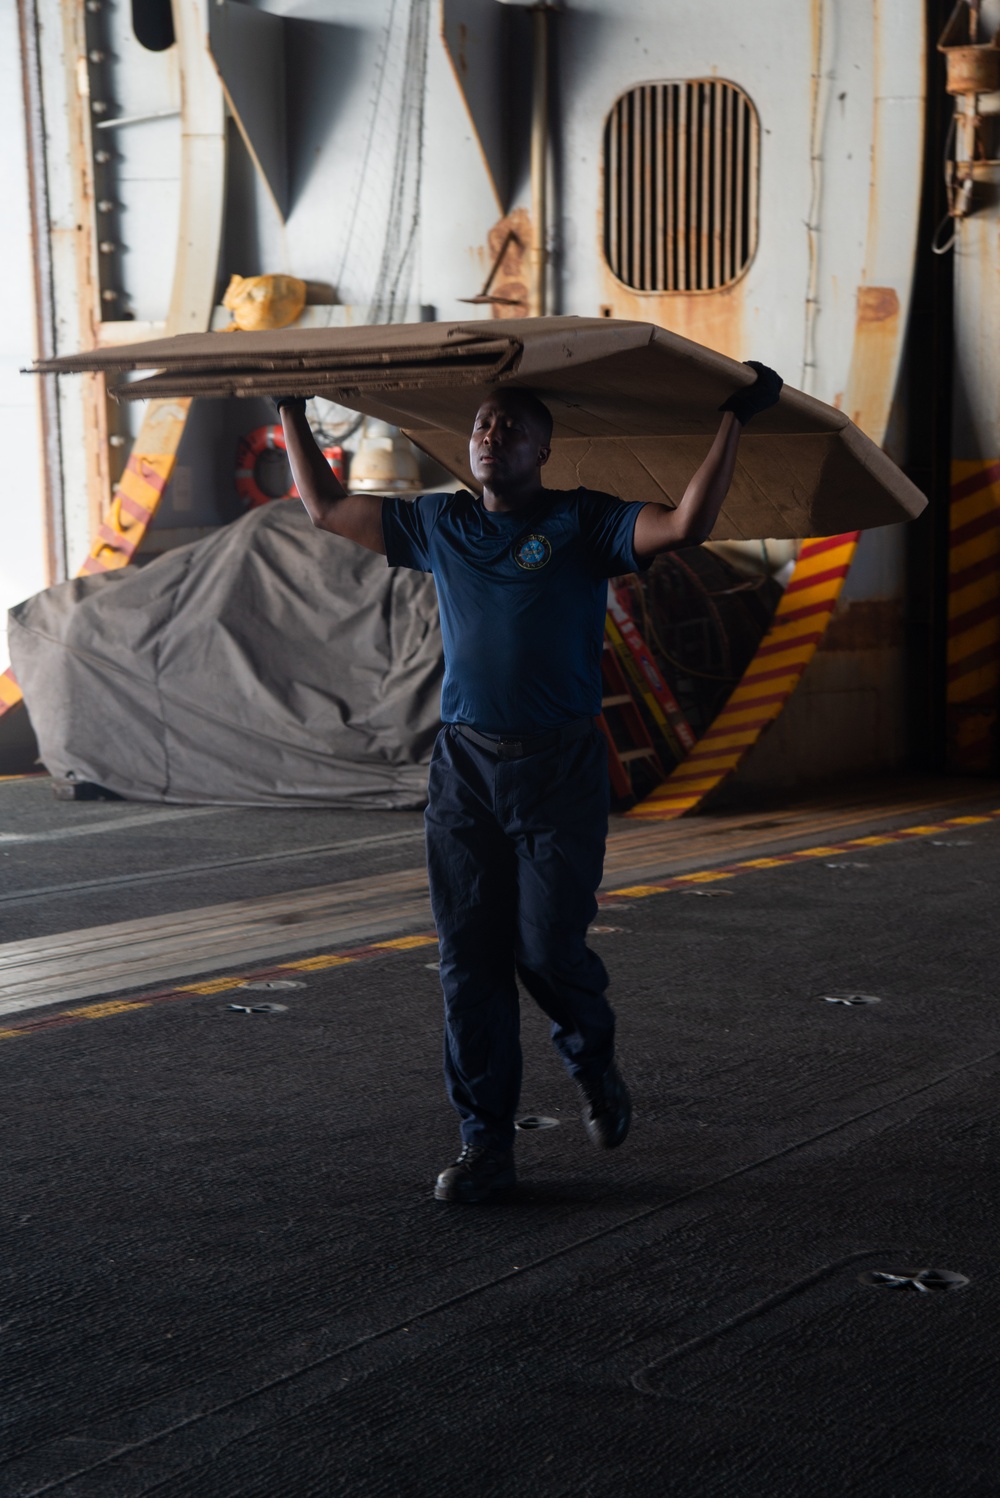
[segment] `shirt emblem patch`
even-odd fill
[[[544,566],[550,560],[552,553],[552,547],[547,537],[541,534],[530,534],[519,543],[514,552],[514,558],[519,567],[525,570],[537,570]]]

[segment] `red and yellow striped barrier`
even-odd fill
[[[777,608],[770,627],[747,670],[717,718],[686,759],[649,796],[626,814],[631,818],[651,821],[670,820],[693,810],[733,772],[766,727],[776,719],[800,679],[823,636],[851,564],[860,532],[852,532],[825,538],[813,538],[803,542],[793,575]]]
[[[949,767],[960,772],[985,773],[997,770],[1000,759],[998,712],[1000,705],[1000,461],[956,461],[952,463],[950,516],[947,675],[947,730]]]
[[[111,504],[97,532],[88,555],[79,572],[81,576],[119,569],[131,561],[156,511],[173,471],[191,400],[185,399],[150,401],[121,479],[115,488]],[[9,667],[0,677],[0,717],[22,701],[22,693]]]

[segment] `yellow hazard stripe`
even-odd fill
[[[1000,460],[960,460],[952,463],[949,520],[949,575],[946,712],[948,762],[951,769],[966,773],[988,772],[994,768],[1000,749],[997,697],[1000,689]]]
[[[721,782],[734,772],[766,726],[777,718],[818,646],[838,598],[856,548],[858,533],[830,538],[814,538],[804,542],[792,576],[770,626],[748,668],[708,732],[669,777],[626,815],[637,820],[671,820],[696,808]]]
[[[164,491],[172,475],[191,402],[189,398],[149,401],[142,424],[108,510],[104,516],[80,572],[84,576],[120,568],[130,562],[159,506]],[[9,669],[0,674],[0,717],[23,700],[20,688]]]
[[[337,952],[284,961],[262,972],[234,974],[145,994],[135,999],[111,999],[0,1027],[0,1042],[86,1020],[105,1018],[193,996],[206,996],[232,990],[253,979],[340,967],[375,957],[402,953],[438,944],[435,932],[424,932]],[[602,907],[611,908],[623,900],[638,900],[733,879],[744,874],[780,868],[811,860],[862,851],[1000,820],[1000,807],[984,813],[961,815],[930,824],[923,823],[879,834],[864,835],[834,844],[825,844],[683,873],[602,892],[597,901]]]
[[[0,716],[9,708],[15,705],[22,700],[21,690],[11,670],[9,668],[0,674]]]
[[[141,426],[109,507],[81,570],[83,575],[117,569],[130,563],[156,511],[172,475],[191,402],[189,398],[149,401]]]

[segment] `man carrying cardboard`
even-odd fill
[[[615,1017],[606,999],[607,972],[585,941],[602,873],[609,801],[606,744],[594,721],[601,709],[601,659],[608,578],[645,568],[658,553],[699,543],[708,538],[731,483],[742,424],[777,401],[782,383],[774,371],[753,363],[758,379],[726,400],[718,433],[677,507],[629,502],[593,490],[546,490],[540,474],[549,456],[553,421],[546,407],[526,389],[504,386],[479,407],[470,441],[471,470],[483,493],[427,494],[415,500],[348,493],[335,477],[310,433],[302,398],[277,397],[293,475],[313,524],[386,556],[389,564],[433,572],[438,593],[445,661],[440,732],[430,764],[426,826],[431,901],[439,938],[445,1009],[445,1074],[448,1096],[460,1119],[462,1152],[436,1179],[435,1197],[448,1202],[477,1203],[516,1184],[512,1140],[521,1079],[517,977],[551,1020],[553,1041],[582,1096],[584,1128],[593,1143],[608,1150],[622,1144],[630,1127],[631,1100],[614,1060]]]

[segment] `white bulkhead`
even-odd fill
[[[316,284],[312,297],[341,303],[352,321],[524,315],[534,245],[545,246],[547,311],[649,319],[740,359],[761,358],[791,382],[842,408],[879,442],[887,434],[909,304],[921,186],[925,33],[916,0],[756,0],[571,0],[548,13],[547,223],[531,219],[532,17],[500,0],[280,0],[254,8],[284,19],[274,36],[285,52],[283,102],[273,81],[254,99],[250,63],[227,53],[222,76],[243,117],[223,123],[223,91],[208,61],[209,8],[202,0],[174,0],[177,46],[146,53],[131,33],[130,8],[119,0],[96,0],[88,24],[102,26],[113,63],[88,61],[77,0],[36,0],[43,34],[39,76],[52,108],[43,145],[53,247],[51,281],[58,351],[207,324],[231,274],[287,273]],[[742,776],[763,785],[889,765],[902,759],[902,535],[895,529],[864,535],[827,639],[778,723],[745,763]],[[60,381],[61,492],[53,494],[67,571],[77,570],[141,414],[106,413],[91,384]],[[231,516],[232,458],[238,436],[270,416],[259,402],[194,405],[155,527],[182,540]],[[682,108],[689,144],[713,170],[678,186],[670,211],[687,216],[692,263],[667,269],[648,248],[650,215],[665,214],[641,167],[651,151],[665,152],[668,114],[676,131]],[[278,160],[278,128],[284,132],[284,220],[244,141]],[[745,110],[738,156],[722,161],[719,133]],[[102,115],[94,114],[96,79],[107,94]],[[716,240],[697,267],[701,231]],[[103,178],[99,158],[107,140],[113,155]]]

